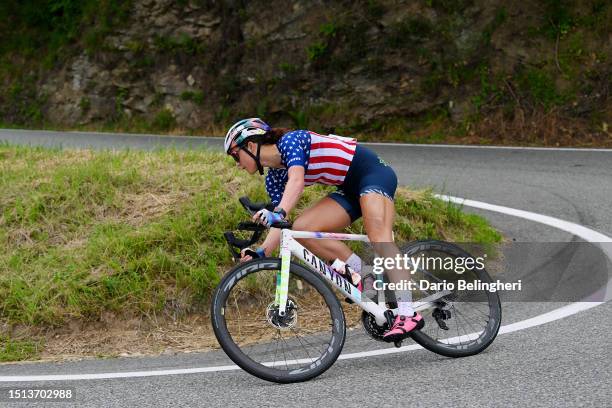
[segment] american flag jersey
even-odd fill
[[[279,205],[288,177],[288,169],[292,166],[298,165],[305,168],[304,182],[306,186],[314,184],[341,185],[344,181],[355,153],[357,143],[355,139],[333,135],[321,135],[314,132],[303,130],[296,130],[283,135],[277,143],[277,147],[281,155],[281,163],[287,168],[269,168],[266,177],[266,189],[274,205]]]

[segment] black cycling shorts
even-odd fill
[[[373,193],[382,195],[393,201],[394,196],[397,186],[397,177],[393,169],[381,159],[371,150],[358,144],[352,161],[344,181],[329,197],[339,203],[346,211],[349,215],[352,222],[361,217],[361,210],[359,199],[362,195]]]

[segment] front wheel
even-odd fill
[[[276,277],[280,270],[281,262],[277,257],[251,260],[234,268],[224,276],[214,293],[211,308],[211,316],[214,333],[223,350],[240,367],[251,374],[265,380],[281,383],[289,383],[305,381],[320,375],[334,363],[340,354],[345,341],[345,321],[343,311],[337,298],[321,277],[297,264],[291,262],[288,295],[285,315],[281,316],[275,303]]]
[[[421,263],[411,279],[417,283],[428,282],[434,285],[420,284],[424,289],[413,291],[413,301],[418,303],[419,299],[434,296],[443,289],[442,284],[446,282],[455,282],[455,290],[445,290],[446,295],[437,299],[433,307],[421,312],[426,326],[421,330],[412,331],[412,338],[426,349],[448,357],[462,357],[474,355],[483,351],[493,342],[500,328],[502,311],[498,293],[485,290],[457,291],[458,281],[490,283],[492,279],[484,268],[461,269],[460,273],[445,265],[461,265],[464,259],[474,258],[467,252],[458,246],[450,243],[434,240],[413,242],[401,252],[413,259],[421,259]]]

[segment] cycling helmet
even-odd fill
[[[224,143],[224,149],[227,155],[228,154],[233,140],[238,146],[244,145],[251,137],[263,135],[269,131],[271,127],[260,119],[258,118],[250,118],[248,119],[244,119],[237,122],[229,129],[226,135]],[[257,165],[259,173],[263,175],[263,168],[260,162],[260,151],[261,145],[259,141],[256,141],[258,146],[256,155],[253,155],[250,151],[243,149],[244,151],[254,159]]]
[[[229,153],[230,147],[233,140],[238,145],[244,144],[250,137],[264,134],[272,128],[260,119],[258,118],[250,118],[241,120],[235,123],[228,131],[225,138],[224,147],[226,153]]]

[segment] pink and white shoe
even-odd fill
[[[400,315],[396,316],[393,326],[383,335],[383,340],[387,342],[397,342],[409,337],[412,330],[421,330],[424,326],[424,322],[423,318],[420,314],[415,312],[413,316],[406,316]]]

